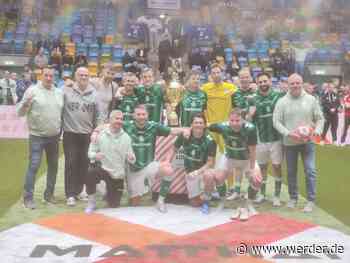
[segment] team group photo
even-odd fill
[[[350,116],[350,2],[343,0],[230,0],[209,1],[205,0],[152,1],[140,0],[2,0],[0,4],[0,153],[2,179],[0,209],[0,255],[5,262],[100,262],[177,262],[348,262],[350,258],[350,215],[348,209],[349,198]]]

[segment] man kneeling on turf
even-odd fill
[[[145,105],[138,105],[134,110],[133,116],[134,120],[133,121],[125,122],[123,127],[126,132],[131,137],[133,150],[134,150],[136,158],[136,162],[130,165],[130,170],[127,175],[128,192],[131,205],[135,206],[139,205],[142,196],[147,192],[147,188],[150,188],[158,175],[161,179],[161,182],[159,196],[156,207],[162,213],[168,212],[165,205],[165,199],[169,191],[173,173],[172,165],[168,162],[161,162],[154,160],[155,156],[155,148],[157,136],[180,135],[178,134],[188,133],[189,129],[187,128],[170,128],[153,121],[148,121],[148,114]]]
[[[106,199],[109,207],[119,207],[124,185],[124,180],[126,173],[126,162],[134,163],[136,160],[132,147],[131,140],[128,134],[124,132],[122,128],[123,122],[123,112],[116,110],[111,112],[108,125],[99,133],[95,141],[92,142],[89,147],[88,156],[91,162],[91,165],[88,172],[86,186],[86,191],[88,195],[88,204],[85,211],[87,213],[92,213],[96,208],[96,201],[95,197],[96,189],[96,185],[100,180],[104,180],[106,183],[107,192]]]
[[[175,149],[171,156],[171,160],[174,156],[174,153],[182,147],[184,152],[184,164],[186,172],[186,184],[191,205],[197,207],[202,205],[201,209],[203,213],[208,213],[209,211],[208,201],[210,200],[210,194],[213,189],[213,180],[215,180],[215,174],[213,168],[215,163],[216,149],[216,143],[206,131],[206,121],[203,114],[195,114],[191,120],[191,133],[189,138],[185,138],[183,135],[179,135],[176,140],[174,145]],[[203,184],[204,186],[204,194],[203,191]]]
[[[209,131],[218,133],[222,135],[224,139],[225,148],[225,152],[221,157],[217,165],[216,169],[219,170],[217,180],[222,183],[216,186],[222,199],[222,205],[225,199],[226,190],[225,183],[226,178],[231,174],[233,169],[247,176],[250,184],[248,190],[248,200],[244,200],[244,205],[235,210],[231,218],[234,219],[239,218],[242,220],[247,220],[249,216],[257,214],[257,213],[252,204],[261,185],[262,178],[261,177],[260,170],[256,163],[256,152],[257,136],[254,124],[244,121],[242,118],[240,109],[235,109],[230,113],[229,122],[213,124],[209,126]]]

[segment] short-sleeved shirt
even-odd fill
[[[149,120],[151,121],[158,122],[158,124],[161,120],[161,115],[163,108],[165,99],[165,95],[160,85],[156,84],[155,84],[150,87],[146,88],[145,86],[140,86],[136,88],[135,92],[137,96],[139,99],[140,104],[144,104],[146,107],[149,116]]]
[[[238,91],[233,94],[231,99],[232,101],[232,108],[237,107],[246,112],[247,112],[250,106],[254,105],[254,102],[256,94],[254,91],[249,90],[247,91],[239,89]]]
[[[224,139],[225,147],[225,154],[227,158],[239,160],[249,160],[249,151],[248,146],[252,146],[257,144],[257,139],[256,128],[254,124],[248,122],[244,122],[241,127],[240,131],[236,132],[230,127],[228,121],[223,123],[219,123],[210,125],[209,128],[210,131],[218,133],[222,135]]]
[[[126,95],[128,96],[123,96],[123,98],[121,100],[117,99],[115,103],[115,109],[119,110],[123,112],[124,120],[125,121],[129,121],[133,119],[133,117],[132,115],[136,106],[140,104],[139,102],[139,98],[135,95]]]
[[[168,127],[152,121],[148,121],[144,127],[142,128],[137,127],[135,121],[128,121],[130,122],[125,122],[123,128],[127,134],[131,137],[133,150],[135,154],[136,158],[136,162],[131,165],[131,170],[136,171],[140,170],[145,167],[154,160],[155,153],[156,137],[159,136],[169,136],[171,129]]]
[[[209,134],[205,134],[200,138],[195,138],[192,134],[188,140],[181,135],[178,136],[175,142],[175,148],[179,149],[179,148],[183,147],[184,153],[184,165],[187,172],[191,172],[200,168],[205,165],[209,157],[215,157],[216,153],[216,143]]]
[[[276,91],[270,90],[266,97],[262,95],[258,91],[255,100],[256,111],[253,120],[253,121],[257,128],[258,142],[265,143],[277,141],[281,139],[280,135],[273,125],[273,112],[277,102],[284,95]]]
[[[192,91],[188,91],[185,93],[183,98],[179,104],[180,114],[181,126],[184,127],[189,127],[191,123],[192,116],[198,113],[200,113],[206,110],[207,104],[207,94],[200,90],[193,92]]]

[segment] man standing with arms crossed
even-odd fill
[[[47,159],[47,176],[46,189],[44,193],[44,201],[51,203],[55,202],[53,198],[58,166],[59,151],[59,139],[61,131],[62,122],[63,98],[63,93],[53,85],[54,73],[54,69],[46,67],[43,70],[43,77],[42,81],[26,90],[22,100],[17,106],[17,111],[19,116],[26,115],[29,129],[29,163],[25,179],[23,200],[25,208],[35,209],[36,207],[33,196],[35,181],[35,177],[40,165],[43,151],[45,150]]]

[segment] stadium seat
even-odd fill
[[[16,54],[24,54],[25,52],[25,42],[22,40],[15,40],[15,48],[14,50]]]
[[[95,62],[89,62],[88,65],[88,69],[91,77],[96,77],[98,74],[98,64]]]

